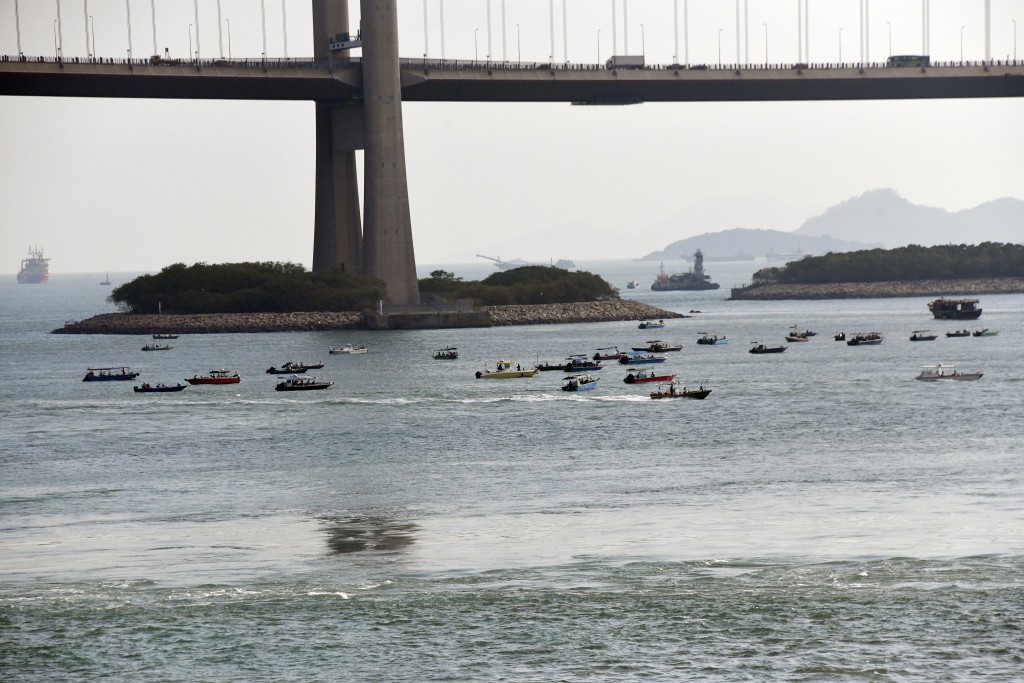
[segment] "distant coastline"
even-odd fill
[[[731,290],[730,300],[799,300],[908,297],[1001,294],[1024,293],[1024,278],[992,278],[984,279],[894,281],[867,283],[787,284],[766,284],[735,288]]]
[[[144,335],[164,333],[185,334],[286,332],[366,329],[363,315],[358,312],[297,312],[293,313],[239,313],[171,315],[108,313],[66,323],[63,327],[52,330],[56,334],[101,334]],[[559,304],[519,305],[485,307],[493,326],[579,323],[679,318],[690,317],[640,302],[625,300],[608,301]]]

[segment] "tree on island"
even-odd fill
[[[485,306],[525,304],[571,303],[619,299],[618,291],[600,276],[584,271],[571,272],[564,269],[550,266],[525,266],[495,273],[482,280],[465,282],[444,271],[433,271],[430,278],[419,280],[420,291],[441,295],[450,300],[471,299],[476,305]]]
[[[913,245],[890,250],[878,249],[839,253],[831,253],[818,257],[809,256],[786,264],[782,267],[771,267],[755,271],[752,280],[753,285],[790,284],[872,283],[872,282],[1002,278],[1024,276],[1024,245],[986,242],[978,245],[947,245],[928,247]]]
[[[309,272],[300,264],[276,262],[246,262],[231,264],[173,264],[152,275],[143,275],[114,289],[108,299],[125,313],[155,313],[161,311],[167,314],[344,311],[366,311],[375,309],[379,301],[387,299],[386,285],[378,280],[337,270]],[[572,272],[548,266],[526,266],[494,274],[482,281],[466,281],[445,270],[436,270],[419,282],[421,292],[451,300],[470,299],[477,305],[567,303],[619,299],[617,290],[599,276],[586,272]]]
[[[376,302],[386,297],[386,289],[383,283],[375,279],[337,270],[309,272],[300,264],[275,262],[247,262],[231,264],[174,264],[153,275],[144,275],[114,289],[108,299],[126,313],[154,313],[160,310],[166,313],[241,313],[264,312],[328,311],[336,312],[369,310],[376,306]]]

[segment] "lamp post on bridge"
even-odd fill
[[[963,63],[963,36],[965,27],[962,24],[960,34],[960,60],[961,66]]]
[[[92,50],[92,55],[93,59],[96,59],[95,33],[95,31],[93,15],[89,15],[89,21],[91,34]]]
[[[597,64],[600,65],[601,61],[601,54],[600,39],[601,31],[600,27],[597,31]]]
[[[261,19],[262,41],[262,59],[265,63],[267,57],[266,38],[265,4],[265,0],[261,0],[260,7],[261,5]]]
[[[645,31],[644,24],[642,23],[640,24],[641,32],[642,55],[645,59]]]
[[[130,64],[133,54],[132,46],[131,29],[131,23],[130,4],[129,0],[126,0],[126,18],[127,22],[128,44],[128,58]]]
[[[194,0],[195,24],[195,30],[196,46],[195,59],[198,64],[201,55],[200,38],[200,28],[198,8],[198,0]]]
[[[86,20],[85,25],[85,39],[87,55],[87,58],[91,58],[90,42],[89,37],[89,31],[88,20],[89,16],[88,9],[88,0],[84,0],[83,4],[84,6],[84,16]]]
[[[891,22],[887,22],[888,32],[888,56],[891,57],[892,55],[892,39]]]
[[[720,68],[722,67],[721,46],[721,38],[723,30],[721,27],[718,32],[718,67]]]
[[[56,4],[57,12],[57,18],[56,22],[58,41],[56,50],[58,58],[62,58],[63,56],[62,24],[61,15],[61,9],[60,0],[57,0]]]
[[[17,55],[18,57],[22,56],[22,13],[19,12],[17,8],[17,0],[14,0],[14,33],[17,34]]]
[[[230,28],[230,18],[225,19],[226,24],[228,41],[228,59],[231,60],[233,59],[232,54],[231,33]]]
[[[768,27],[767,22],[763,23],[765,36],[765,63],[766,69],[768,66],[769,59],[768,56]]]
[[[842,64],[842,35],[843,29],[841,26],[838,31],[838,60],[840,67]]]
[[[474,28],[474,63],[478,62],[478,36],[479,28]]]
[[[516,24],[517,32],[517,40],[518,60],[518,64],[521,64],[521,41],[520,24],[518,23]]]
[[[193,57],[192,46],[192,30],[193,24],[190,23],[188,26],[189,53],[189,57],[190,61]]]
[[[56,18],[53,22],[54,43],[55,51],[55,60],[59,60],[59,52],[57,32],[57,21]]]
[[[1013,29],[1013,59],[1015,63],[1017,59],[1017,23],[1016,19],[1012,19]]]

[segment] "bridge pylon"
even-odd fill
[[[362,102],[316,102],[316,194],[313,271],[339,268],[376,277],[387,284],[389,304],[414,305],[420,303],[414,256],[405,155],[399,62],[396,0],[361,0],[363,50],[362,67],[363,95]],[[340,34],[350,34],[348,0],[313,0],[314,55],[317,60],[346,60],[346,53],[332,54],[328,45]],[[364,208],[365,226],[361,226],[355,156],[357,149],[364,149]]]

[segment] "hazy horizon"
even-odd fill
[[[1024,99],[648,104],[624,107],[574,107],[563,104],[410,103],[403,107],[416,259],[423,263],[472,261],[477,253],[538,260],[573,255],[549,253],[531,236],[578,224],[583,254],[638,255],[663,247],[665,225],[690,207],[731,197],[738,209],[763,201],[762,224],[680,225],[674,239],[737,227],[785,229],[783,215],[811,217],[831,206],[877,188],[892,188],[912,203],[956,212],[1002,197],[1024,198]],[[15,272],[30,243],[42,246],[57,272],[155,271],[172,262],[278,260],[311,264],[314,186],[314,104],[308,103],[2,97],[0,101],[0,219],[0,271]],[[797,62],[796,3],[767,0],[749,1],[749,33],[736,36],[735,3],[689,0],[689,63],[714,63],[735,61],[737,44],[750,46],[742,61],[784,63]],[[491,0],[491,58],[530,61],[550,60],[549,3],[537,0],[506,3],[505,47],[502,43],[500,2]],[[611,55],[611,4],[568,0],[565,43],[560,3],[555,3],[555,61],[589,62]],[[984,57],[983,1],[932,0],[931,55],[937,61],[959,60]],[[811,62],[859,59],[858,1],[842,0],[824,5],[811,1]],[[891,29],[893,54],[921,52],[921,2],[894,0],[870,5],[870,61],[885,61]],[[214,2],[200,0],[201,33],[195,37],[193,3],[158,4],[158,50],[168,46],[173,57],[188,54],[189,38],[202,39],[202,57],[216,56],[220,49]],[[629,5],[630,53],[644,52],[650,64],[674,60],[672,1],[653,1]],[[487,57],[487,1],[451,0],[445,7],[446,58]],[[424,31],[423,3],[399,0],[401,55],[410,56],[440,57],[438,2],[429,1],[429,27]],[[93,0],[89,3],[98,55],[124,57],[127,43],[123,1]],[[262,50],[259,8],[243,0],[221,0],[223,16],[231,22],[232,56],[258,56]],[[20,8],[22,50],[27,55],[54,54],[54,6],[22,2]],[[1024,21],[1024,0],[992,0],[992,56],[1002,60],[1013,53],[1013,20]],[[289,57],[312,54],[309,1],[286,0]],[[63,0],[62,33],[65,58],[85,55],[83,4]],[[150,4],[136,0],[132,7],[133,42],[137,58],[152,51]],[[16,55],[13,0],[0,0],[0,54]],[[267,6],[267,53],[283,55],[281,4]],[[625,51],[621,8],[617,20],[619,54]],[[358,26],[358,2],[353,2],[353,26]],[[591,244],[590,234],[610,236]]]

